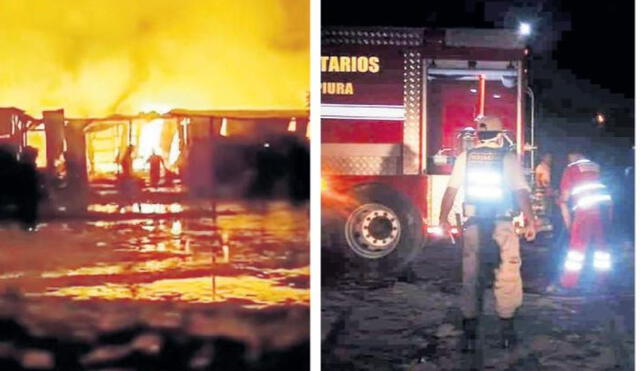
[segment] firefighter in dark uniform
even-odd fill
[[[520,270],[521,266],[519,240],[512,222],[513,196],[525,218],[525,238],[531,242],[535,237],[534,218],[530,203],[530,190],[517,157],[507,146],[509,139],[502,130],[502,124],[498,118],[486,116],[479,120],[478,133],[479,142],[475,147],[464,152],[457,157],[441,206],[440,223],[445,233],[449,233],[451,227],[449,217],[459,187],[464,187],[464,212],[466,219],[463,234],[463,284],[461,302],[464,334],[463,345],[464,351],[474,351],[478,321],[482,306],[482,299],[486,278],[483,271],[482,256],[484,251],[498,244],[500,261],[495,271],[493,290],[496,300],[496,310],[501,320],[502,347],[511,348],[516,341],[513,320],[516,311],[521,305],[523,296]]]

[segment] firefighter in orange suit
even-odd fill
[[[591,245],[594,249],[593,258],[591,262],[593,270],[596,274],[598,284],[602,284],[612,267],[612,259],[605,235],[607,227],[610,223],[612,210],[612,200],[606,186],[601,182],[599,165],[586,158],[581,149],[572,149],[569,153],[569,163],[563,173],[560,188],[560,207],[565,225],[570,234],[568,250],[562,269],[559,284],[566,289],[572,289],[576,287],[584,267],[588,264],[586,257],[587,248]]]

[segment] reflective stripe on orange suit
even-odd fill
[[[581,264],[575,261],[566,263],[572,259],[568,255],[563,266],[563,273],[560,279],[561,285],[568,288],[575,287],[584,268],[588,265],[592,265],[593,261],[586,261],[587,248],[591,245],[596,251],[609,252],[609,247],[606,242],[605,233],[605,227],[608,223],[610,213],[608,209],[610,205],[596,203],[588,207],[578,207],[574,209],[570,232],[568,251],[577,253],[573,257],[579,256],[583,258]],[[592,161],[581,160],[567,166],[562,176],[561,185],[561,193],[567,192],[571,195],[574,206],[578,204],[581,199],[594,192],[586,191],[571,194],[577,187],[587,184],[600,184],[600,175],[598,165]],[[606,271],[598,273],[606,275]]]

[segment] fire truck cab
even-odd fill
[[[526,45],[515,30],[487,29],[361,28],[340,28],[323,28],[322,35],[322,93],[321,98],[323,247],[337,249],[351,261],[387,272],[400,272],[430,238],[442,233],[438,226],[440,204],[456,155],[462,151],[479,117],[492,115],[500,118],[520,159],[525,161],[525,101],[527,90]],[[455,213],[461,213],[462,200],[458,199],[451,215],[452,225],[456,225]]]

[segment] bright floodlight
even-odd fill
[[[530,35],[531,31],[531,25],[528,23],[520,23],[519,29],[519,33],[524,36],[526,36]]]

